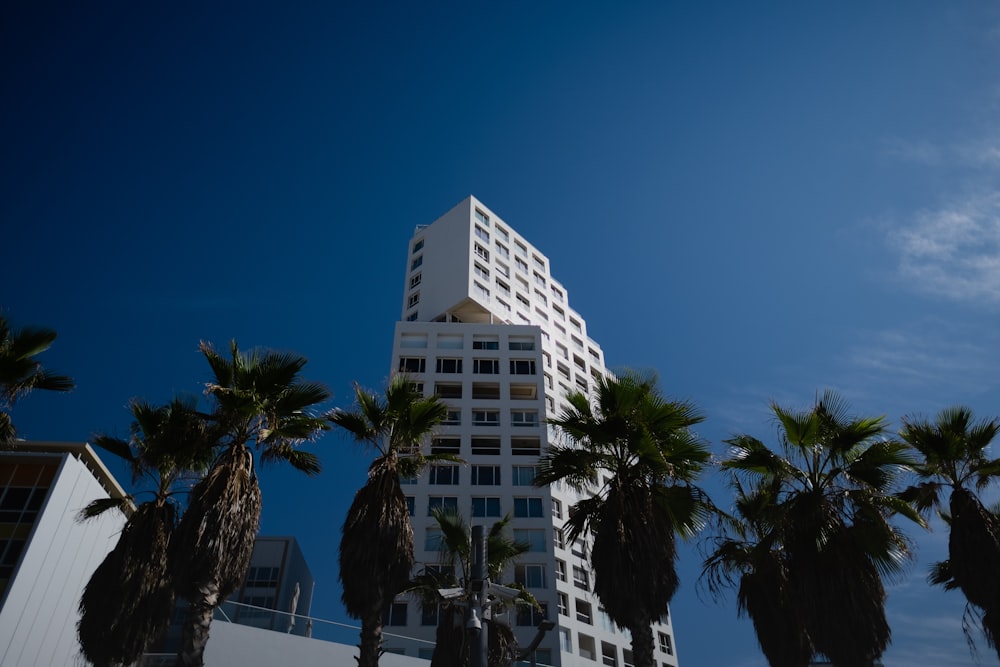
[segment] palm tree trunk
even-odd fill
[[[211,582],[200,586],[199,590],[202,594],[201,598],[196,600],[190,600],[181,638],[181,643],[178,651],[176,667],[204,667],[204,651],[209,638],[209,632],[214,610],[219,604],[218,586]]]
[[[631,635],[631,642],[633,657],[633,662],[635,667],[656,667],[656,663],[654,657],[654,642],[651,624],[652,620],[648,618],[644,621],[640,621],[629,628]]]
[[[362,624],[360,636],[358,667],[377,667],[382,643],[382,614],[379,610],[362,619]]]

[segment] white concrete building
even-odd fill
[[[409,244],[401,319],[396,325],[392,370],[408,373],[427,395],[438,394],[450,405],[448,418],[431,445],[433,451],[459,454],[466,465],[436,466],[404,487],[411,508],[417,559],[421,564],[434,564],[439,558],[432,507],[453,507],[474,524],[488,525],[510,512],[515,538],[532,544],[532,550],[520,558],[509,578],[524,583],[543,605],[556,628],[549,632],[537,654],[538,663],[568,667],[598,664],[621,666],[632,664],[629,637],[614,627],[594,595],[586,543],[567,544],[559,530],[578,496],[566,487],[536,488],[531,484],[538,458],[555,434],[544,421],[562,410],[569,391],[590,392],[606,370],[601,346],[587,335],[586,321],[570,305],[567,289],[553,277],[548,258],[474,197],[467,198],[431,225],[418,226]],[[390,612],[386,631],[433,640],[436,617],[422,611],[417,601],[399,597]],[[658,643],[656,661],[665,667],[677,665],[672,628],[667,618],[653,630]],[[522,646],[529,644],[540,618],[529,613],[511,619]],[[431,649],[391,638],[386,641],[386,649],[429,658]]]
[[[96,498],[124,497],[123,490],[89,446],[81,443],[19,442],[15,451],[0,451],[0,665],[66,665],[83,664],[76,637],[79,599],[92,573],[116,543],[126,518],[119,512],[107,512],[83,523],[77,519],[79,511]]]

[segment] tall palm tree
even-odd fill
[[[697,532],[708,515],[708,498],[694,483],[711,456],[707,446],[690,428],[704,419],[691,403],[667,401],[658,389],[656,375],[628,372],[619,377],[607,377],[598,381],[594,406],[582,392],[569,395],[570,409],[549,421],[570,439],[570,445],[553,445],[542,458],[535,484],[541,486],[562,480],[589,496],[574,505],[564,528],[570,541],[589,531],[594,535],[591,557],[594,574],[594,590],[612,620],[631,631],[635,667],[654,666],[652,622],[669,611],[667,607],[679,583],[676,571],[676,534],[686,538]]]
[[[18,400],[35,389],[64,392],[74,389],[74,382],[70,377],[53,373],[43,368],[41,363],[35,357],[48,349],[57,337],[56,332],[50,329],[35,327],[27,327],[17,330],[12,329],[6,318],[0,314],[0,449],[9,449],[15,445],[17,433],[9,412]]]
[[[433,515],[441,533],[440,548],[440,563],[426,568],[411,581],[407,592],[418,594],[423,606],[432,605],[439,611],[435,646],[430,667],[465,667],[470,661],[470,648],[465,627],[465,608],[441,597],[439,590],[462,587],[468,591],[472,576],[472,545],[471,528],[458,513],[436,508]],[[511,519],[510,514],[494,523],[485,537],[487,556],[486,563],[490,582],[498,582],[504,571],[516,558],[530,549],[530,545],[510,539],[507,529]],[[491,622],[487,628],[489,635],[488,663],[490,667],[509,665],[515,656],[516,640],[510,627],[497,622]],[[540,608],[533,595],[522,588],[516,604]],[[503,609],[503,605],[493,606],[494,616]],[[506,584],[513,587],[517,584]]]
[[[782,488],[778,482],[747,490],[735,476],[730,483],[736,495],[733,515],[718,511],[721,533],[714,538],[714,549],[704,562],[702,578],[713,596],[718,597],[725,588],[737,588],[737,614],[750,618],[763,653],[772,667],[808,667],[815,652],[797,610],[787,555],[779,540],[780,532],[775,524],[781,513],[777,502]]]
[[[908,540],[889,520],[896,513],[924,525],[913,506],[892,494],[894,483],[911,462],[902,443],[887,439],[884,417],[850,417],[846,404],[837,394],[827,391],[806,411],[790,410],[772,403],[771,407],[779,427],[779,445],[774,451],[753,436],[740,435],[726,441],[732,448],[730,457],[721,466],[750,481],[750,490],[738,497],[737,512],[750,520],[744,529],[723,537],[707,565],[740,574],[741,602],[755,623],[761,645],[772,665],[805,665],[814,653],[824,654],[837,667],[871,666],[890,643],[890,629],[884,613],[886,594],[881,577],[899,573],[911,552]],[[779,622],[791,624],[780,629],[772,625]]]
[[[406,588],[414,562],[413,533],[405,497],[400,486],[400,476],[413,477],[431,460],[454,457],[424,454],[421,445],[446,416],[447,406],[437,397],[424,398],[404,374],[393,376],[387,385],[384,397],[355,385],[356,408],[351,411],[336,409],[327,416],[333,424],[345,430],[354,440],[375,452],[376,456],[369,469],[367,482],[357,492],[345,519],[340,547],[340,578],[343,588],[342,600],[349,615],[361,620],[359,667],[376,667],[382,640],[383,613],[397,593]]]
[[[170,623],[174,596],[167,565],[167,545],[176,526],[178,512],[177,493],[184,490],[183,483],[204,472],[214,457],[216,440],[211,425],[197,412],[195,399],[177,398],[167,405],[155,407],[143,401],[132,399],[129,407],[134,420],[129,441],[101,434],[92,441],[95,445],[125,461],[131,467],[133,484],[152,482],[151,499],[133,508],[134,497],[95,500],[82,511],[81,518],[91,518],[113,508],[124,510],[129,516],[117,544],[96,569],[85,588],[79,606],[78,636],[83,655],[96,666],[133,664]]]
[[[179,666],[202,665],[213,612],[241,583],[247,570],[259,524],[262,498],[256,471],[255,454],[264,462],[284,461],[308,475],[317,475],[321,468],[317,456],[296,448],[300,443],[314,439],[326,426],[325,420],[311,411],[330,395],[323,385],[302,380],[298,375],[308,360],[300,355],[257,349],[242,353],[234,340],[228,357],[221,354],[210,344],[202,341],[200,348],[211,368],[215,379],[206,385],[206,392],[213,403],[212,418],[220,431],[222,451],[207,474],[193,487],[188,507],[171,542],[170,555],[177,593],[187,599],[188,607],[177,662]]]
[[[988,489],[1000,474],[1000,459],[988,457],[987,448],[1000,431],[1000,419],[974,421],[972,411],[966,407],[953,407],[941,411],[934,422],[922,418],[904,417],[900,436],[922,459],[914,470],[923,482],[908,489],[902,496],[915,502],[919,509],[926,512],[933,508],[942,508],[942,492],[949,489],[949,557],[944,569],[932,573],[932,583],[944,584],[948,588],[959,588],[969,603],[982,611],[982,629],[990,645],[1000,654],[1000,519],[983,505],[979,494]]]

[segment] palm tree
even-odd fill
[[[413,477],[430,461],[452,456],[423,454],[421,444],[446,416],[447,406],[437,397],[424,398],[405,375],[399,374],[389,381],[383,397],[355,385],[356,407],[351,411],[336,409],[327,416],[333,424],[342,428],[357,442],[378,454],[369,468],[367,482],[357,492],[345,519],[340,547],[340,579],[343,587],[342,600],[349,615],[361,620],[359,667],[376,667],[382,639],[383,614],[397,593],[406,588],[414,562],[413,534],[405,497],[400,486],[400,476]]]
[[[441,562],[427,567],[411,581],[407,592],[418,594],[422,605],[435,607],[438,612],[435,647],[430,667],[463,667],[469,663],[470,648],[465,627],[465,608],[441,597],[440,589],[463,588],[468,592],[472,576],[472,545],[471,528],[460,515],[452,511],[436,509],[433,515],[441,534],[440,546]],[[487,572],[491,582],[498,582],[507,566],[519,556],[529,550],[530,545],[510,539],[506,531],[512,517],[508,515],[494,523],[486,536]],[[515,657],[516,641],[510,626],[491,621],[488,628],[489,638],[488,663],[490,667],[509,665]],[[522,587],[517,603],[540,608],[535,598]],[[493,618],[503,609],[503,605],[493,606]],[[513,588],[518,584],[507,583]]]
[[[734,515],[718,511],[721,534],[714,538],[714,551],[704,560],[702,577],[713,596],[718,597],[725,588],[737,588],[737,615],[750,617],[763,653],[772,667],[808,667],[814,652],[811,642],[797,612],[787,556],[778,539],[780,532],[773,523],[781,515],[777,502],[782,485],[773,483],[748,490],[734,477],[730,482],[736,494]]]
[[[982,612],[981,626],[989,644],[1000,654],[1000,525],[1000,519],[984,506],[978,494],[987,489],[1000,474],[1000,459],[988,458],[987,448],[1000,430],[1000,419],[974,421],[972,411],[966,407],[953,407],[941,411],[934,422],[920,418],[904,417],[900,437],[919,454],[922,460],[914,469],[923,483],[908,488],[902,497],[914,501],[920,510],[926,512],[933,508],[941,508],[941,493],[949,487],[949,559],[943,567],[933,573],[930,581],[961,590],[968,602]]]
[[[631,631],[635,667],[652,667],[654,646],[651,622],[668,612],[668,605],[679,583],[675,567],[676,536],[692,537],[708,515],[708,500],[703,491],[693,484],[711,457],[707,446],[690,428],[704,419],[691,404],[665,400],[658,388],[655,375],[629,372],[619,377],[603,377],[597,384],[595,406],[580,392],[566,397],[572,407],[550,422],[570,438],[570,445],[553,445],[542,458],[535,484],[541,486],[562,480],[589,496],[575,504],[564,527],[570,541],[589,531],[594,535],[591,557],[594,574],[594,591],[612,620]]]
[[[167,546],[177,522],[178,506],[175,496],[183,482],[207,469],[214,456],[215,439],[210,425],[196,410],[196,400],[177,398],[167,405],[154,407],[144,401],[132,400],[129,407],[134,419],[129,441],[104,435],[97,436],[93,441],[95,445],[125,461],[132,470],[133,485],[145,480],[153,482],[152,499],[133,507],[134,497],[94,500],[81,513],[82,518],[90,518],[117,507],[129,515],[116,546],[95,570],[84,590],[79,606],[78,636],[83,654],[89,661],[98,666],[134,663],[170,623],[174,596],[167,565]]]
[[[740,575],[740,603],[753,620],[761,646],[772,665],[805,665],[815,652],[824,655],[839,667],[871,666],[890,643],[890,630],[884,612],[886,594],[881,577],[899,573],[911,552],[908,540],[889,520],[897,513],[923,525],[912,505],[891,494],[893,484],[910,463],[903,444],[885,438],[886,425],[883,417],[849,417],[847,405],[834,392],[825,392],[808,411],[789,410],[772,403],[771,407],[780,428],[778,449],[774,451],[754,437],[743,434],[726,441],[732,448],[730,457],[720,465],[751,481],[749,491],[737,494],[737,511],[747,522],[743,528],[722,537],[707,566]]]
[[[17,433],[9,412],[18,400],[36,389],[65,392],[74,388],[74,382],[70,377],[53,373],[43,368],[41,363],[35,357],[48,349],[57,337],[56,332],[50,329],[35,327],[26,327],[19,330],[13,330],[5,317],[0,314],[0,450],[14,447]]]
[[[193,487],[188,507],[171,542],[170,555],[177,593],[188,600],[188,609],[176,664],[201,666],[213,612],[240,584],[247,570],[259,524],[262,498],[255,466],[255,452],[262,462],[284,461],[308,475],[318,474],[321,465],[314,454],[297,449],[298,444],[315,438],[326,426],[325,420],[311,411],[330,394],[322,385],[302,380],[298,375],[308,360],[299,355],[258,349],[242,353],[234,340],[228,358],[217,352],[211,344],[202,341],[200,348],[211,368],[215,379],[205,388],[214,405],[212,417],[221,434],[222,451],[207,474]]]

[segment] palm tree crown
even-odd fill
[[[56,374],[44,369],[36,357],[50,347],[57,337],[56,332],[50,329],[35,327],[26,327],[19,330],[12,329],[6,318],[0,314],[0,448],[13,447],[17,434],[10,416],[10,409],[18,400],[36,389],[63,392],[73,389],[74,383],[70,377]]]
[[[806,666],[814,653],[822,653],[838,666],[871,665],[889,644],[890,632],[884,613],[885,592],[881,576],[899,573],[910,552],[909,541],[889,520],[896,513],[922,524],[912,506],[891,494],[894,484],[910,463],[902,444],[885,438],[886,425],[883,417],[851,417],[845,402],[833,392],[825,392],[808,411],[788,410],[772,402],[771,408],[779,427],[779,447],[773,450],[751,435],[739,435],[726,441],[733,449],[721,468],[738,474],[736,515],[723,519],[724,533],[705,566],[716,583],[739,578],[739,607],[752,617],[762,648],[772,665]],[[739,476],[750,482],[748,490],[739,483]]]
[[[91,576],[80,601],[79,639],[84,656],[95,665],[128,664],[134,663],[170,622],[173,600],[173,592],[167,566],[167,545],[176,525],[179,507],[174,495],[183,490],[182,483],[204,471],[213,460],[216,441],[211,426],[196,410],[196,400],[177,398],[167,405],[155,407],[141,400],[131,400],[130,409],[134,419],[128,441],[100,434],[93,443],[125,461],[131,469],[134,483],[152,482],[151,499],[132,508],[133,498],[95,500],[82,511],[82,518],[90,518],[116,507],[130,514],[117,544]]]
[[[376,667],[381,643],[383,612],[395,595],[406,587],[414,561],[413,534],[405,498],[400,486],[400,476],[412,477],[428,462],[442,457],[423,453],[421,445],[446,416],[447,406],[437,397],[424,398],[405,375],[396,375],[388,383],[384,397],[355,385],[356,408],[351,411],[336,409],[327,416],[330,421],[350,434],[353,440],[373,450],[377,455],[369,469],[367,481],[357,492],[345,519],[340,547],[340,577],[343,588],[342,599],[349,614],[362,622],[359,667]]]
[[[213,372],[213,380],[205,386],[214,407],[211,416],[220,431],[222,452],[206,475],[192,490],[189,507],[181,520],[170,549],[178,593],[187,599],[190,607],[177,664],[201,666],[213,610],[238,587],[245,575],[260,522],[261,496],[254,458],[258,453],[261,461],[284,461],[311,476],[319,473],[321,464],[314,454],[297,449],[299,444],[312,439],[327,428],[325,419],[311,411],[330,395],[322,385],[302,380],[298,375],[308,360],[300,355],[257,349],[242,353],[234,340],[228,356],[218,353],[211,344],[203,342],[200,347]]]
[[[535,483],[540,486],[563,480],[589,496],[574,505],[564,528],[570,541],[589,531],[593,534],[592,561],[594,572],[594,590],[611,619],[632,631],[633,654],[637,667],[653,664],[652,621],[667,613],[669,602],[677,588],[675,534],[686,538],[698,532],[708,514],[708,498],[694,483],[711,457],[708,447],[690,428],[704,419],[691,403],[666,401],[657,387],[656,376],[629,372],[619,377],[605,377],[598,381],[594,405],[582,392],[566,397],[571,407],[557,418],[549,421],[571,440],[568,445],[553,445],[541,459]]]
[[[933,422],[922,418],[904,417],[900,437],[923,459],[914,469],[921,482],[904,491],[903,497],[913,501],[925,513],[942,506],[941,493],[949,486],[949,558],[932,572],[931,582],[943,584],[948,588],[959,588],[970,604],[982,611],[981,627],[989,643],[1000,654],[1000,518],[984,506],[979,494],[988,489],[1000,474],[1000,459],[989,458],[987,449],[1000,430],[1000,419],[974,421],[971,410],[965,407],[952,407],[942,411]]]

